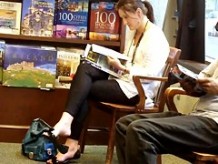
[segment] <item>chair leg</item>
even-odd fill
[[[113,155],[115,142],[115,131],[116,115],[116,110],[114,110],[112,115],[112,119],[111,126],[109,133],[109,137],[107,150],[106,157],[106,162],[104,163],[108,164],[111,164],[112,162]]]
[[[159,164],[162,164],[162,160],[161,155],[158,155],[157,158],[157,162],[155,163]]]
[[[84,153],[85,145],[86,136],[87,132],[87,128],[85,125],[84,127],[81,134],[79,143],[80,145],[80,149],[81,153]]]
[[[84,153],[85,146],[87,133],[88,133],[89,124],[90,116],[89,116],[91,112],[89,111],[84,123],[82,132],[81,133],[79,141],[80,147],[81,154],[82,153]]]

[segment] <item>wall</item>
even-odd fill
[[[177,7],[177,1],[175,0],[168,0],[168,2],[166,10],[165,19],[163,25],[163,30],[168,41],[170,46],[175,46],[176,42],[176,36],[178,25],[178,21],[176,16],[175,18],[175,14]]]

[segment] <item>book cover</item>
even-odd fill
[[[55,14],[54,29],[54,37],[60,38],[79,39],[86,39],[87,37],[87,32],[88,16],[88,12],[89,0],[58,0],[56,6]]]
[[[36,36],[47,37],[52,37],[53,33],[54,14],[55,6],[55,0],[23,0],[22,6],[22,10],[21,29],[21,34],[24,35]]]
[[[80,58],[84,51],[85,50],[74,48],[58,48],[57,51],[57,59],[56,76],[56,80],[55,87],[58,88],[65,88],[69,89],[70,88],[70,84],[73,79],[75,74],[77,70],[77,68],[80,63]]]
[[[19,35],[20,34],[20,30],[21,14],[21,3],[17,2],[14,2],[0,1],[0,33],[7,34]]]
[[[115,9],[115,2],[92,2],[91,5],[90,27],[89,34],[89,39],[92,40],[115,40],[113,41],[119,40],[120,19],[120,18],[116,10]]]
[[[24,46],[18,45],[6,44],[4,60],[3,65],[3,79],[2,86],[15,87],[41,88],[43,89],[45,88],[49,89],[54,88],[55,81],[56,67],[57,51],[53,49],[44,48],[38,47]]]
[[[93,66],[103,71],[108,73],[113,76],[117,77],[121,77],[123,75],[123,71],[119,70],[116,69],[109,65],[108,62],[107,57],[110,57],[119,59],[121,63],[125,65],[125,64],[129,59],[127,56],[120,53],[112,49],[101,46],[95,44],[89,45],[91,44],[87,44],[87,45],[84,52],[84,56],[85,60],[89,61]]]
[[[5,41],[1,40],[0,40],[0,83],[2,83],[3,73],[3,61],[5,50]]]

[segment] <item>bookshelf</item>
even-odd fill
[[[6,87],[0,85],[0,98],[1,102],[0,117],[0,142],[12,142],[21,143],[28,128],[32,120],[38,117],[43,119],[53,126],[57,122],[61,115],[64,110],[65,104],[67,99],[68,91],[70,90],[64,89],[55,89],[50,91],[46,91],[38,89],[26,88]],[[125,26],[121,25],[119,30],[120,32],[120,41],[109,41],[87,40],[71,39],[44,37],[28,36],[20,35],[0,34],[0,40],[5,40],[6,43],[18,44],[33,45],[41,45],[65,47],[76,47],[85,48],[86,44],[97,44],[115,49],[117,51],[123,52],[125,43]],[[99,134],[99,136],[90,136],[90,141],[87,143],[97,143],[102,144],[106,143],[105,134]],[[104,118],[102,124],[106,126],[110,119],[105,116],[103,117],[104,113],[96,110],[96,113],[91,117],[97,117],[92,119],[94,124],[96,119],[99,122],[97,118]],[[13,2],[22,2],[22,0],[7,0]]]

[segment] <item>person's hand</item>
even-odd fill
[[[122,70],[123,69],[123,65],[121,63],[119,59],[110,57],[108,55],[107,60],[108,58],[108,64],[113,67],[119,70]]]
[[[213,94],[218,94],[218,80],[211,78],[201,78],[196,81],[199,83],[199,84],[204,90],[205,91],[208,93]]]
[[[192,94],[195,90],[194,89],[196,85],[196,80],[191,78],[187,76],[188,77],[184,77],[181,81],[180,79],[180,85],[188,94],[192,95]]]

